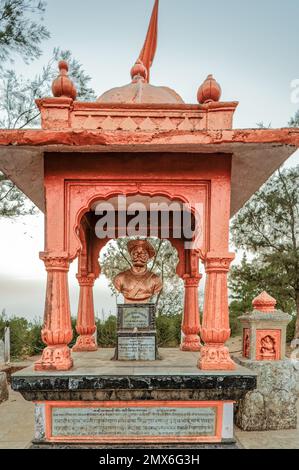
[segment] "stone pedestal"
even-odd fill
[[[74,353],[77,368],[69,372],[45,371],[41,380],[40,374],[31,367],[14,374],[12,381],[12,388],[21,393],[25,399],[35,403],[35,437],[33,442],[35,446],[67,446],[71,445],[86,446],[121,445],[125,446],[140,445],[199,445],[213,444],[230,446],[235,442],[233,426],[233,410],[235,402],[242,399],[247,391],[252,391],[256,385],[255,372],[239,367],[234,371],[224,371],[216,373],[198,370],[196,366],[196,354],[172,349],[160,349],[161,361],[156,361],[146,366],[142,363],[127,361],[111,361],[112,350],[101,349],[96,352]]]
[[[234,358],[242,366],[250,369],[257,374],[257,386],[256,390],[248,392],[245,397],[240,400],[236,414],[236,425],[245,431],[258,431],[273,430],[296,429],[297,425],[297,414],[296,403],[297,399],[296,390],[296,378],[294,371],[293,363],[289,360],[275,361],[253,361],[243,358]]]
[[[6,377],[6,373],[2,372],[0,372],[0,403],[2,403],[4,401],[8,400],[9,393],[8,390],[8,386]]]
[[[126,361],[155,361],[158,357],[157,341],[155,315],[155,304],[123,304],[118,306],[118,320],[117,345],[115,355],[115,360]]]

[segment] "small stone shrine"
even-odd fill
[[[296,403],[297,399],[296,388],[296,378],[292,362],[285,357],[286,328],[291,319],[291,316],[279,310],[275,310],[276,300],[265,292],[261,293],[253,302],[254,311],[240,317],[243,330],[243,357],[236,359],[241,365],[257,373],[257,386],[256,390],[248,392],[245,397],[240,400],[237,407],[236,422],[239,427],[246,431],[254,431],[296,429],[297,425],[297,414]]]
[[[265,291],[252,301],[254,309],[251,313],[238,317],[242,325],[243,342],[243,357],[252,360],[261,361],[280,360],[285,358],[286,332],[287,325],[291,320],[291,316],[279,310],[275,310],[276,300],[270,296]]]

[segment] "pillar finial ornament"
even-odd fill
[[[198,92],[197,97],[199,104],[206,104],[212,102],[217,102],[220,100],[222,92],[221,88],[218,82],[214,79],[213,75],[210,74],[199,88]]]
[[[77,96],[77,91],[73,81],[69,78],[68,73],[69,67],[67,61],[61,60],[58,65],[59,71],[60,72],[57,78],[53,81],[52,86],[52,92],[54,97],[59,98],[70,98],[75,100]]]
[[[254,310],[264,312],[268,312],[270,313],[275,311],[275,308],[277,303],[276,299],[272,297],[265,291],[264,291],[254,299],[252,303]]]

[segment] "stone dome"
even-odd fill
[[[139,104],[173,104],[184,103],[183,99],[172,89],[167,87],[154,86],[142,80],[137,80],[127,85],[111,89],[100,96],[97,101],[101,103]]]

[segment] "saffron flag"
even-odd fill
[[[155,3],[152,14],[148,30],[144,45],[140,54],[139,59],[147,69],[147,82],[149,82],[150,71],[155,55],[157,47],[158,27],[158,20],[159,0],[155,0]]]

